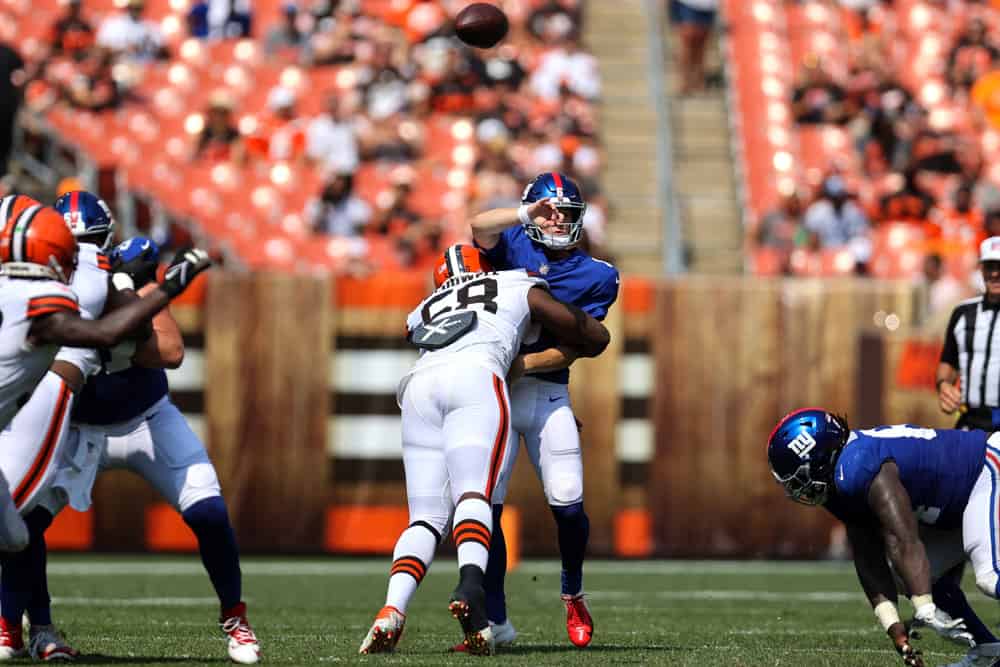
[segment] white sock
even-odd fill
[[[492,528],[492,513],[489,503],[479,498],[461,500],[455,510],[453,536],[457,548],[458,564],[460,569],[464,565],[471,564],[476,565],[485,572],[488,560],[490,539]]]
[[[385,605],[394,607],[402,613],[406,613],[407,605],[422,580],[434,557],[438,540],[437,534],[426,524],[422,522],[413,523],[402,533],[395,546]]]

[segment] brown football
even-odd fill
[[[476,2],[467,6],[459,12],[455,19],[455,30],[458,37],[468,45],[480,48],[490,48],[494,46],[506,36],[509,28],[509,22],[504,12],[494,5],[483,2]]]

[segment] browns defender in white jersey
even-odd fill
[[[545,282],[522,271],[493,272],[480,252],[472,246],[459,245],[449,248],[434,275],[437,289],[408,316],[408,339],[424,351],[412,369],[401,381],[398,393],[402,416],[402,446],[411,524],[397,540],[386,602],[360,648],[361,654],[393,650],[403,629],[407,604],[426,571],[454,510],[453,533],[458,552],[460,580],[448,607],[461,624],[470,653],[492,654],[494,641],[485,614],[485,595],[482,585],[492,527],[490,499],[511,450],[510,410],[506,378],[532,321],[544,326],[557,337],[582,343],[584,356],[597,356],[609,342],[608,332],[601,324],[578,309],[559,302],[550,295]]]

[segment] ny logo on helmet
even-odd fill
[[[789,443],[789,448],[802,459],[807,459],[809,452],[817,445],[816,441],[808,432],[802,431]]]

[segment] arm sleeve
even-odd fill
[[[617,300],[619,289],[620,280],[618,271],[612,268],[596,286],[592,293],[592,298],[588,303],[582,306],[582,310],[593,317],[598,320],[604,320],[611,305]]]
[[[954,331],[960,316],[960,308],[955,308],[949,320],[945,334],[944,343],[940,358],[940,363],[946,363],[957,369],[959,368],[959,362],[958,343]]]

